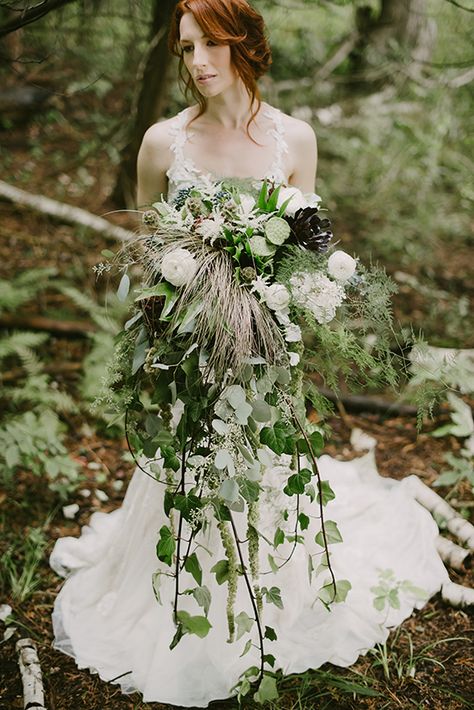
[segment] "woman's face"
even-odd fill
[[[218,45],[205,35],[202,29],[191,12],[187,12],[182,16],[179,29],[180,33],[180,44],[183,54],[184,63],[196,86],[202,95],[207,98],[216,96],[232,86],[238,78],[231,61],[231,50],[229,45]]]

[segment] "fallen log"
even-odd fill
[[[472,553],[474,550],[474,526],[453,509],[446,501],[427,485],[416,475],[409,475],[403,482],[408,485],[417,501],[434,515],[441,517],[446,523],[447,528],[460,542],[464,543]]]
[[[378,396],[366,395],[361,395],[337,394],[333,391],[322,386],[318,386],[318,390],[329,400],[335,403],[341,403],[347,411],[358,412],[367,412],[379,414],[391,414],[399,416],[416,417],[417,413],[417,408],[412,405],[408,405],[390,401]]]
[[[455,607],[463,608],[474,605],[474,589],[469,588],[455,583],[451,581],[448,581],[443,584],[441,591],[441,595],[444,601]]]
[[[10,201],[30,208],[69,224],[77,224],[92,230],[104,236],[125,242],[131,239],[134,233],[112,224],[106,220],[81,208],[75,207],[44,196],[30,193],[0,180],[0,196]]]
[[[41,669],[35,645],[31,638],[22,638],[16,644],[16,649],[19,654],[19,659],[18,661],[22,680],[23,690],[23,705],[24,709],[46,710],[44,703],[44,693]]]
[[[437,540],[436,546],[439,554],[444,563],[457,570],[464,571],[471,566],[472,559],[472,555],[469,550],[458,545],[447,538],[440,535]]]
[[[24,316],[4,314],[0,318],[0,328],[8,328],[38,330],[59,333],[78,335],[84,335],[88,333],[97,331],[97,327],[92,323],[88,321],[64,321],[57,319],[52,319],[41,316]]]

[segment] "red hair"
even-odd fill
[[[271,64],[271,51],[266,36],[265,24],[261,15],[244,0],[179,0],[172,19],[169,37],[169,50],[179,58],[179,75],[184,84],[186,96],[191,94],[201,107],[196,118],[205,112],[207,105],[207,100],[198,90],[191,77],[185,70],[183,56],[179,43],[180,38],[179,29],[182,16],[187,12],[191,12],[207,37],[218,44],[230,44],[232,64],[248,91],[251,107],[257,100],[257,107],[250,119],[247,128],[259,110],[261,100],[257,81],[268,69]]]

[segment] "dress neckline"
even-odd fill
[[[166,174],[169,182],[168,197],[180,189],[201,183],[203,181],[211,181],[234,180],[243,181],[262,182],[266,179],[281,183],[287,182],[283,166],[283,157],[288,151],[282,114],[279,110],[267,104],[261,113],[272,120],[273,126],[267,129],[267,133],[273,137],[275,144],[275,150],[273,162],[268,169],[263,177],[218,175],[217,173],[199,168],[191,157],[185,155],[184,147],[192,134],[187,129],[191,107],[186,108],[178,113],[169,130],[173,137],[173,141],[170,148],[174,155],[173,161]]]

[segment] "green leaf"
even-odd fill
[[[198,585],[201,586],[202,582],[202,569],[196,554],[195,552],[187,557],[185,564],[185,570],[192,575]]]
[[[124,273],[120,281],[117,291],[117,297],[119,301],[124,302],[127,298],[129,292],[130,286],[130,279],[127,273]]]
[[[318,504],[321,500],[323,506],[326,506],[328,502],[329,502],[335,498],[335,494],[330,485],[328,480],[322,480],[318,492],[317,498]]]
[[[210,571],[216,574],[216,580],[219,585],[223,584],[225,582],[229,579],[229,563],[227,559],[218,562],[212,567]]]
[[[263,704],[272,700],[276,700],[279,696],[276,683],[276,679],[273,677],[265,674],[262,679],[257,692],[254,695],[254,699],[256,703]]]
[[[266,663],[272,667],[273,668],[275,664],[276,660],[275,656],[274,656],[271,654],[265,654],[263,658],[265,663]]]
[[[285,537],[284,531],[280,528],[276,528],[278,529],[275,532],[274,537],[273,544],[275,548],[284,543]]]
[[[284,454],[286,443],[286,433],[279,427],[276,424],[273,428],[265,427],[260,431],[260,442],[266,445],[278,455]]]
[[[239,656],[241,657],[245,656],[250,650],[252,646],[252,639],[248,639],[246,643],[243,651],[241,655]],[[249,690],[250,688],[250,684],[248,684],[249,686]],[[247,681],[246,681],[247,683],[249,682]]]
[[[258,482],[246,478],[242,478],[239,483],[239,489],[242,496],[248,503],[252,503],[257,501],[259,497],[260,487]]]
[[[162,605],[162,601],[160,593],[160,588],[162,579],[162,575],[161,571],[155,571],[152,576],[152,585],[155,597],[158,603]]]
[[[302,513],[300,513],[298,517],[298,520],[301,530],[305,530],[309,527],[310,519],[306,514]]]
[[[265,626],[265,631],[264,638],[266,638],[271,641],[273,641],[277,640],[277,635],[273,628],[268,626]]]
[[[343,540],[342,536],[335,521],[329,520],[324,523],[326,534],[327,544],[334,544],[342,542]],[[325,547],[323,532],[322,530],[316,534],[315,538],[315,542],[323,547]]]
[[[195,599],[199,606],[203,608],[206,616],[207,616],[209,611],[211,600],[211,595],[210,591],[206,585],[197,587],[193,591],[193,595]]]
[[[171,446],[165,446],[159,448],[164,461],[164,468],[170,468],[175,472],[179,470],[181,465],[180,461],[176,455],[174,448]]]
[[[270,406],[263,400],[257,399],[252,402],[252,416],[256,422],[264,423],[271,420],[272,414]]]
[[[156,553],[159,560],[171,566],[176,543],[171,529],[166,526],[162,526],[160,530],[160,538],[157,544]]]
[[[319,599],[325,604],[340,603],[345,601],[348,593],[352,587],[351,583],[347,580],[336,580],[336,590],[334,590],[334,585],[331,579],[319,590]]]
[[[176,632],[169,647],[171,651],[172,650],[174,649],[182,638],[185,632],[184,631],[182,624],[178,624]]]
[[[236,640],[238,640],[242,637],[244,633],[250,632],[254,624],[254,620],[249,617],[246,613],[242,611],[235,617],[235,621],[237,625],[237,633]]]
[[[281,592],[279,588],[274,586],[269,589],[265,587],[262,588],[262,593],[265,597],[267,602],[273,604],[279,608],[283,610],[283,603],[281,597]]]
[[[191,616],[187,611],[177,611],[177,618],[182,625],[185,633],[194,634],[201,638],[206,637],[212,627],[212,626],[205,616]]]
[[[112,251],[108,249],[104,249],[102,250],[101,251],[101,255],[108,259],[112,259],[115,257],[115,253]]]
[[[272,256],[276,253],[277,247],[270,243],[264,236],[259,235],[255,235],[250,238],[248,242],[250,246],[251,251],[254,256],[261,257],[268,257]]]
[[[174,508],[178,510],[182,515],[185,520],[189,521],[192,517],[192,512],[202,508],[202,502],[197,496],[192,493],[186,494],[176,494],[174,497]]]
[[[301,471],[295,474],[291,475],[288,479],[287,484],[284,489],[285,493],[290,496],[297,494],[302,494],[305,492],[305,488],[306,484],[310,482],[312,473],[309,469],[302,469]]]
[[[272,571],[274,573],[278,571],[278,566],[275,561],[272,555],[268,554],[267,558]]]
[[[155,296],[165,296],[165,302],[159,319],[163,321],[169,320],[169,316],[175,303],[178,299],[179,295],[171,285],[166,282],[161,282],[152,287],[143,289],[135,300],[135,302]]]
[[[398,589],[392,589],[389,593],[388,598],[389,604],[392,608],[399,609],[400,607],[400,601],[398,591]]]

